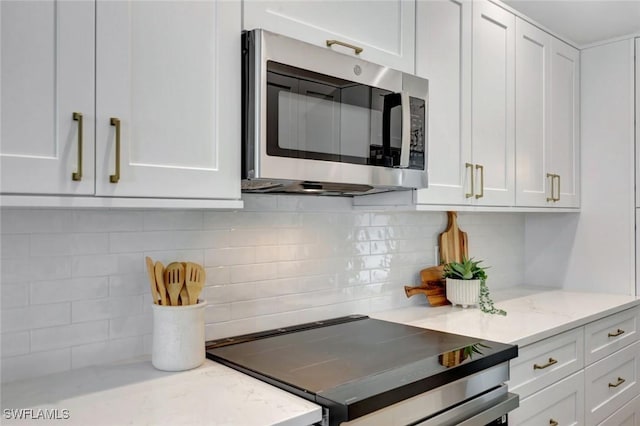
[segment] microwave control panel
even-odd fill
[[[425,165],[426,143],[425,139],[426,131],[426,104],[424,99],[410,97],[411,132],[409,167],[411,169],[425,170]]]

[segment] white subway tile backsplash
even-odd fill
[[[81,344],[106,340],[108,337],[108,321],[94,321],[55,327],[43,328],[31,331],[31,352],[37,352],[75,346]]]
[[[7,284],[0,286],[0,296],[2,309],[22,307],[29,305],[29,288],[27,283],[19,283],[17,284]]]
[[[148,354],[151,348],[152,305],[144,257],[167,264],[173,261],[191,261],[205,265],[207,278],[203,296],[208,302],[205,315],[207,339],[223,337],[332,317],[412,305],[428,307],[424,297],[406,298],[402,286],[419,284],[419,270],[435,264],[437,237],[447,224],[445,212],[373,212],[351,209],[351,199],[254,194],[243,196],[246,206],[242,211],[145,210],[54,210],[2,209],[1,327],[3,343],[2,368],[14,367],[4,381]],[[459,224],[468,233],[470,256],[483,258],[489,267],[489,287],[499,288],[520,283],[524,267],[524,217],[518,214],[460,213]],[[44,360],[51,366],[29,366]]]
[[[0,244],[1,259],[8,259],[25,258],[29,256],[30,248],[30,234],[2,234],[2,238]]]
[[[28,287],[30,293],[31,305],[37,305],[78,300],[87,300],[105,297],[108,295],[108,277],[85,277],[73,279],[38,281],[32,282]]]
[[[140,356],[145,353],[144,344],[144,339],[139,336],[135,337],[109,340],[90,344],[75,346],[71,348],[71,368],[75,369],[93,365],[103,364],[113,362],[124,359]]]
[[[30,330],[57,325],[69,324],[71,319],[71,308],[69,303],[56,303],[58,304],[36,305],[11,309],[2,309],[1,316],[1,323],[0,325],[2,333],[15,331]]]
[[[58,349],[60,350],[40,352],[25,354],[13,357],[3,357],[1,367],[2,381],[7,382],[66,371],[71,368],[71,348]]]
[[[0,335],[2,354],[2,358],[13,356],[28,354],[30,351],[30,343],[29,332],[4,333]]]

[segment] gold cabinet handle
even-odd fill
[[[549,425],[552,426],[558,426],[559,423],[553,419],[550,419],[549,421]]]
[[[73,120],[78,122],[78,135],[77,142],[78,140],[77,153],[77,171],[72,173],[72,181],[81,181],[82,177],[83,159],[83,117],[82,113],[77,112],[73,112],[72,116]]]
[[[608,337],[616,337],[621,335],[626,332],[625,331],[620,329],[617,329],[617,331],[612,333],[608,333]]]
[[[476,170],[480,170],[480,193],[475,195],[476,200],[477,199],[482,198],[484,195],[484,168],[482,165],[476,164],[475,167]]]
[[[360,54],[363,50],[363,48],[347,43],[337,40],[326,40],[326,47],[330,47],[335,44],[352,49],[353,49],[356,55]]]
[[[620,377],[618,377],[617,382],[614,384],[610,383],[609,382],[608,387],[613,388],[615,388],[619,386],[625,382],[626,380]]]
[[[469,163],[465,163],[465,168],[467,169],[471,168],[470,174],[471,180],[470,184],[471,192],[467,193],[466,192],[464,197],[469,198],[473,197],[474,193],[474,179],[473,164]]]
[[[534,363],[533,368],[534,370],[539,369],[545,369],[557,363],[558,361],[552,358],[549,358],[547,363],[543,365],[535,364]]]
[[[557,178],[558,183],[557,188],[557,198],[554,199],[554,201],[560,201],[560,175],[555,174],[554,177]]]
[[[547,202],[554,201],[555,201],[554,194],[555,179],[554,181],[555,174],[547,173],[545,177],[550,178],[551,184],[550,197],[547,197],[546,200]]]
[[[115,174],[110,175],[110,183],[117,183],[120,178],[120,157],[121,135],[121,126],[120,119],[112,117],[110,120],[110,124],[115,127]]]

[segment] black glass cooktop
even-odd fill
[[[207,342],[207,357],[326,406],[349,407],[349,411],[371,412],[375,410],[499,364],[517,356],[516,346],[374,319],[358,315],[334,319],[247,335]]]

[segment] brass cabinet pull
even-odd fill
[[[465,168],[468,169],[470,168],[471,170],[470,174],[471,178],[471,182],[470,186],[471,188],[471,192],[467,193],[465,193],[465,197],[468,198],[473,197],[474,193],[474,177],[473,164],[469,163],[465,163]]]
[[[120,119],[112,117],[110,120],[110,124],[115,127],[115,140],[116,144],[115,149],[115,174],[110,175],[110,183],[117,183],[120,178],[120,156],[121,134],[121,128]]]
[[[557,188],[557,198],[554,199],[554,201],[560,201],[560,175],[555,174],[554,177],[557,178],[558,183]]]
[[[476,164],[475,166],[476,170],[480,170],[480,193],[475,195],[476,200],[477,199],[482,198],[484,195],[484,167],[481,165]]]
[[[73,112],[72,116],[73,120],[78,122],[78,135],[77,142],[78,140],[77,153],[77,171],[72,173],[72,181],[81,181],[82,177],[83,159],[83,117],[82,113],[77,112]]]
[[[615,388],[619,386],[625,382],[626,380],[620,377],[618,377],[617,382],[614,384],[610,383],[607,385],[611,388]]]
[[[343,46],[354,50],[356,55],[360,54],[363,50],[363,48],[347,43],[337,40],[326,40],[326,44],[328,48],[335,44]]]
[[[558,426],[559,423],[553,419],[550,419],[549,421],[549,425],[552,426]]]
[[[616,337],[621,335],[626,332],[625,331],[620,329],[617,329],[617,331],[612,333],[608,333],[608,337]]]
[[[554,179],[555,175],[550,173],[547,173],[546,176],[547,178],[551,178],[551,184],[550,197],[547,197],[546,200],[547,202],[554,201],[555,201],[554,194],[554,185],[555,181]]]
[[[543,365],[535,364],[534,363],[533,368],[534,370],[539,369],[545,369],[552,365],[556,364],[558,361],[552,358],[549,358],[547,363]]]

